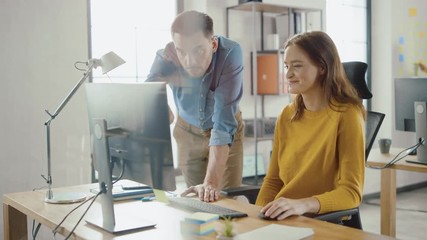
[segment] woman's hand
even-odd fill
[[[290,199],[281,197],[281,198],[275,200],[269,203],[260,210],[266,216],[270,218],[278,220],[282,220],[292,215],[301,215],[305,213],[310,212],[316,213],[320,210],[320,205],[317,199],[313,197],[301,199]]]

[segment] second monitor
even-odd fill
[[[427,103],[427,78],[417,78],[396,78],[394,87],[395,91],[394,97],[395,101],[395,126],[396,130],[401,131],[415,132],[416,140],[418,145],[417,149],[417,155],[418,163],[427,164],[427,111],[426,107]]]

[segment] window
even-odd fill
[[[123,58],[127,63],[112,71],[106,76],[97,71],[93,71],[93,81],[96,82],[143,82],[148,74],[157,50],[162,48],[171,40],[170,31],[170,26],[176,15],[176,0],[159,0],[153,1],[131,0],[90,0],[90,45],[91,56],[98,58],[109,51],[113,51]]]
[[[108,75],[102,75],[100,71],[92,71],[92,82],[119,82],[124,83],[145,81],[155,57],[156,51],[159,49],[164,48],[167,43],[171,41],[170,26],[176,16],[177,10],[176,0],[157,0],[153,1],[137,0],[89,0],[90,8],[90,24],[89,29],[90,51],[91,57],[99,58],[106,53],[113,51],[125,60],[126,63],[108,73]],[[175,111],[172,95],[168,87],[168,100],[172,110]],[[176,154],[176,144],[173,138],[172,145],[175,156]],[[96,178],[94,170],[92,174],[92,181]]]
[[[328,0],[326,10],[326,21],[327,25],[326,28],[327,32],[334,41],[337,46],[342,61],[361,61],[368,62],[367,49],[368,40],[367,35],[367,0]]]
[[[326,31],[334,41],[338,49],[340,56],[342,62],[351,61],[361,61],[367,63],[368,67],[366,79],[368,88],[371,88],[370,72],[371,72],[370,66],[371,62],[369,50],[370,46],[370,35],[369,18],[368,14],[370,11],[370,0],[327,0],[326,9]],[[364,100],[365,107],[369,110],[371,109],[371,100]]]

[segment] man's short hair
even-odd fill
[[[205,37],[210,38],[213,34],[213,21],[211,17],[204,13],[192,10],[193,11],[186,11],[181,13],[177,16],[172,24],[171,29],[172,34],[176,33],[184,35],[191,35],[199,31],[203,31]]]

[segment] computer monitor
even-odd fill
[[[426,108],[427,100],[427,78],[417,78],[395,78],[395,96],[394,94],[395,101],[395,130],[402,131],[415,132],[416,138],[416,142],[419,143],[422,139],[427,140],[427,112]],[[425,143],[417,148],[417,163],[427,164],[427,144]]]
[[[91,145],[94,169],[98,171],[99,190],[106,189],[106,194],[99,194],[103,214],[98,214],[99,217],[87,216],[86,221],[110,232],[119,232],[147,227],[156,225],[143,217],[129,214],[122,216],[114,211],[114,207],[112,195],[112,180],[118,176],[149,185],[156,189],[169,190],[176,190],[170,131],[169,114],[166,87],[166,83],[88,83],[85,85],[87,97]]]

